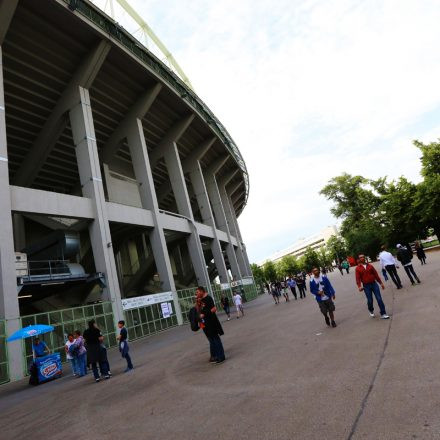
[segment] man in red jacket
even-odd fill
[[[384,319],[390,319],[386,312],[385,306],[382,299],[378,283],[381,285],[383,290],[385,287],[375,268],[370,264],[366,262],[365,256],[361,254],[358,258],[358,265],[355,272],[356,282],[360,292],[364,291],[367,299],[367,306],[371,317],[374,317],[373,296],[375,297],[380,310],[381,318]]]

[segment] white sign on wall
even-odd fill
[[[169,303],[161,303],[161,307],[162,313],[163,318],[169,318],[171,315],[171,313],[169,309]]]
[[[243,285],[252,285],[253,283],[253,279],[249,279],[249,278],[247,279],[243,279],[242,282]]]
[[[231,287],[233,288],[238,286],[242,284],[242,281],[240,280],[236,281],[231,282]]]
[[[221,290],[226,290],[230,288],[230,284],[228,283],[221,283]]]
[[[142,307],[148,306],[173,300],[173,296],[172,292],[164,292],[158,294],[146,295],[137,297],[129,298],[122,299],[122,306],[123,310],[127,310]]]

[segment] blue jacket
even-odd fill
[[[322,287],[320,288],[319,284],[315,282],[313,276],[310,282],[310,291],[315,297],[318,303],[322,301],[321,296],[317,293],[321,290],[323,290],[328,297],[331,298],[335,295],[335,291],[327,277],[322,275]]]

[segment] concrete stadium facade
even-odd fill
[[[237,220],[246,204],[249,188],[247,170],[241,154],[226,130],[200,98],[160,61],[123,29],[90,2],[81,0],[0,0],[0,7],[0,251],[0,318],[4,324],[5,337],[21,327],[23,316],[106,301],[110,303],[114,321],[125,318],[121,299],[164,292],[172,293],[177,324],[184,322],[177,291],[199,285],[211,287],[215,279],[224,285],[253,277]],[[11,379],[22,377],[24,371],[22,345],[9,343],[7,365]]]

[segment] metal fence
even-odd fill
[[[187,323],[189,322],[188,317],[189,310],[194,306],[196,290],[198,288],[194,287],[192,288],[182,289],[177,291],[178,299],[182,314],[183,322]]]
[[[174,305],[171,301],[172,312],[170,318],[164,318],[162,315],[161,304],[159,303],[133,309],[127,310],[124,312],[127,330],[128,330],[129,340],[139,339],[162,331],[178,325],[176,312],[174,309]]]
[[[64,347],[68,334],[76,330],[84,331],[88,326],[88,321],[94,319],[97,325],[103,334],[105,342],[107,346],[116,346],[116,336],[111,302],[104,302],[96,304],[90,305],[41,313],[21,317],[21,321],[22,327],[37,324],[45,324],[54,326],[54,331],[40,336],[40,339],[46,343],[52,352],[59,352],[61,356],[62,361],[66,362],[66,355]],[[30,338],[23,341],[23,350],[25,362],[25,374],[28,374],[28,368],[32,359],[32,341]]]
[[[5,383],[9,381],[8,357],[6,342],[6,320],[0,320],[0,384]]]

